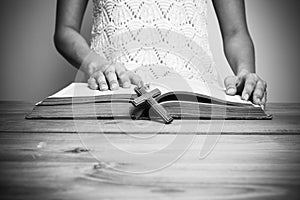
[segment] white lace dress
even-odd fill
[[[130,70],[134,70],[138,73],[141,68],[150,70],[154,66],[163,66],[176,72],[186,79],[195,79],[212,84],[218,84],[218,78],[208,41],[207,24],[207,0],[94,0],[93,23],[91,45],[91,49],[98,53],[103,53],[110,60],[114,62],[121,62]]]

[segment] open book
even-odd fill
[[[175,76],[166,76],[149,83],[149,91],[158,88],[162,94],[155,98],[167,111],[174,119],[267,119],[273,118],[264,112],[261,107],[253,104],[249,101],[241,100],[240,96],[230,96],[225,94],[224,88],[218,87],[200,82],[195,80],[182,80]],[[89,89],[87,83],[73,83],[68,86],[57,93],[36,104],[33,110],[25,117],[28,119],[70,119],[74,118],[85,119],[124,119],[128,118],[141,119],[146,119],[158,117],[148,108],[143,106],[135,107],[130,102],[137,97],[134,91],[134,86],[127,89],[121,88],[115,91],[102,91]]]

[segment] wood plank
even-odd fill
[[[273,120],[225,120],[227,121],[219,120],[182,120],[184,121],[176,120],[169,126],[156,122],[151,121],[115,120],[25,120],[24,118],[25,114],[31,111],[33,104],[22,102],[0,102],[0,109],[1,113],[0,124],[0,132],[49,133],[58,133],[62,132],[69,133],[75,133],[79,132],[92,133],[103,132],[111,134],[118,133],[128,132],[137,134],[141,133],[146,134],[151,134],[154,132],[159,132],[162,134],[170,134],[174,133],[183,134],[217,134],[221,132],[224,134],[239,134],[243,135],[248,134],[284,134],[282,135],[297,134],[300,132],[300,104],[269,104],[268,108],[268,112],[273,114]]]
[[[116,147],[125,149],[130,152],[145,153],[160,149],[180,135],[157,135],[153,138],[146,139],[144,134],[134,135],[140,139],[130,137],[124,134],[111,135],[85,134],[80,135],[88,146],[90,152],[71,151],[82,146],[80,138],[76,134],[0,133],[0,199],[141,199],[275,199],[298,199],[300,182],[300,136],[241,135],[223,135],[209,156],[204,159],[198,157],[201,146],[206,137],[199,134],[193,144],[181,158],[162,170],[155,170],[151,173],[136,175],[118,172],[112,169],[134,172],[141,172],[146,169],[155,169],[167,159],[173,157],[173,152],[179,152],[186,147],[183,138],[179,138],[179,143],[174,146],[170,145],[170,151],[163,151],[153,159],[136,159],[136,157],[119,152]],[[94,167],[99,161],[95,160],[92,155],[97,156],[102,164],[95,168]],[[109,143],[102,136],[108,136]]]

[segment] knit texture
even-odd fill
[[[124,64],[128,70],[134,70],[141,73],[141,69],[146,69],[150,72],[153,67],[161,66],[174,71],[186,79],[196,79],[206,83],[217,84],[217,74],[208,41],[207,22],[207,4],[206,0],[94,0],[93,23],[91,45],[91,49],[98,53],[103,53],[108,60]],[[166,74],[166,72],[159,74]]]

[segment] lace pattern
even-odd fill
[[[122,63],[130,70],[135,70],[138,72],[141,67],[145,68],[159,65],[167,67],[175,71],[187,79],[196,79],[208,83],[217,84],[217,74],[208,41],[207,24],[207,4],[206,0],[94,0],[94,12],[91,45],[91,49],[98,53],[103,53],[109,60]]]

